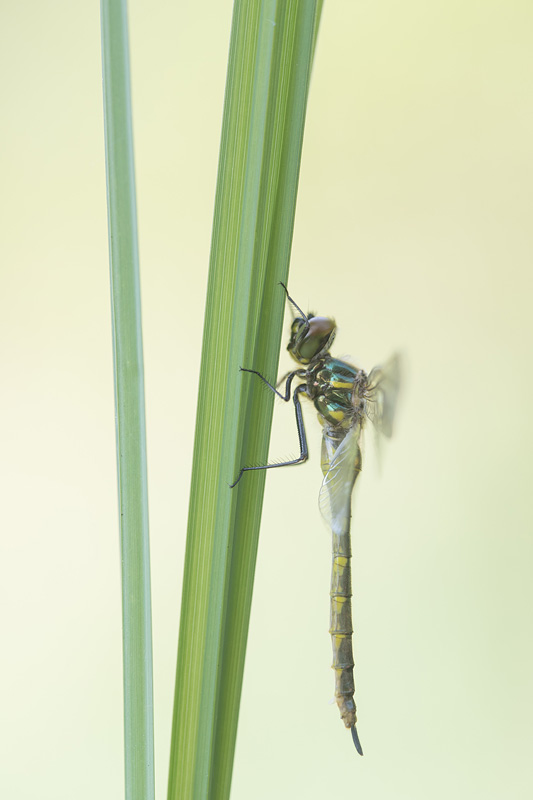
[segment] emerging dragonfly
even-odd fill
[[[281,393],[256,370],[241,369],[259,376],[263,382],[284,401],[290,401],[292,381],[296,378],[305,381],[294,388],[293,394],[300,447],[300,457],[289,461],[261,466],[243,467],[232,487],[236,485],[246,471],[274,468],[302,463],[308,459],[308,448],[300,401],[300,394],[313,401],[323,428],[321,464],[324,478],[319,497],[320,510],[332,533],[332,570],[330,600],[330,629],[333,651],[333,668],[335,672],[335,699],[345,726],[351,730],[353,741],[359,754],[363,754],[356,727],[356,708],[354,696],[351,595],[351,557],[350,528],[352,491],[362,465],[360,438],[366,419],[371,420],[378,432],[390,438],[399,383],[399,358],[395,355],[384,368],[376,367],[368,375],[361,369],[331,356],[329,352],[337,331],[335,323],[332,319],[304,313],[289,295],[285,285],[281,284],[298,315],[293,318],[288,351],[301,367],[285,375],[285,395]]]

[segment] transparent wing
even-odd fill
[[[333,434],[329,434],[325,428],[322,445],[322,469],[324,473],[324,478],[319,497],[319,505],[321,513],[327,524],[335,534],[341,534],[349,531],[351,514],[351,497],[355,481],[361,470],[362,460],[360,445],[361,425],[358,421],[352,428],[345,432]]]
[[[399,354],[394,354],[383,367],[375,367],[371,372],[368,378],[367,389],[365,395],[365,414],[372,422],[377,432],[389,438],[392,434],[394,417],[400,382],[400,373],[401,367]]]

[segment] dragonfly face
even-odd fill
[[[292,322],[290,339],[287,349],[291,355],[298,363],[307,364],[319,358],[330,349],[335,337],[337,329],[333,319],[310,315],[305,319],[298,317]]]

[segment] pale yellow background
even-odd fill
[[[326,2],[310,95],[290,277],[291,292],[303,307],[335,315],[340,328],[335,351],[368,368],[398,348],[406,355],[406,373],[396,437],[387,450],[381,478],[369,463],[356,495],[354,558],[356,677],[363,759],[358,758],[334,708],[328,624],[329,541],[317,509],[320,433],[311,408],[307,416],[312,457],[307,466],[268,475],[234,775],[232,798],[348,798],[370,800],[470,798],[523,800],[532,796],[532,428],[532,279],[533,5],[530,0],[333,2]],[[3,4],[0,30],[1,100],[1,539],[2,643],[0,796],[9,800],[113,800],[123,795],[120,596],[98,3],[35,2]],[[165,798],[186,517],[209,248],[232,3],[131,2],[132,63],[145,349],[152,557],[157,799]],[[272,455],[283,459],[297,451],[292,409],[277,404]]]

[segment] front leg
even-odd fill
[[[240,480],[244,472],[248,471],[275,468],[299,464],[307,460],[308,456],[308,447],[299,394],[303,392],[306,393],[306,384],[300,384],[295,389],[293,393],[293,400],[294,404],[300,448],[300,455],[298,458],[284,462],[258,466],[242,467],[236,480],[229,487],[234,488]],[[291,373],[287,376],[285,396],[283,395],[262,376],[258,371],[241,368],[241,371],[247,372],[258,375],[269,388],[277,395],[287,403],[290,398],[290,394],[291,384],[295,376],[299,374],[298,370]]]
[[[240,372],[246,372],[257,375],[279,398],[286,402],[290,399],[290,390],[293,379],[297,376],[301,377],[302,370],[296,370],[291,372],[286,375],[277,383],[275,388],[259,371],[240,367]],[[286,379],[285,390],[285,395],[281,394],[276,388]]]

